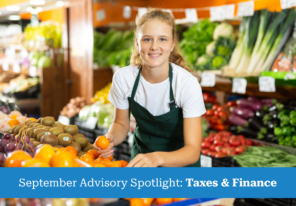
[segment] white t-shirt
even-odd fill
[[[182,109],[184,118],[198,117],[204,114],[206,110],[204,104],[201,88],[196,78],[189,72],[183,68],[175,64],[171,63],[173,70],[173,76],[172,87],[176,105]],[[145,80],[141,75],[137,90],[134,99],[137,103],[146,108],[152,115],[157,116],[169,112],[170,108],[168,103],[170,102],[170,83],[169,78],[160,83],[152,84]],[[131,97],[132,90],[139,71],[138,66],[128,66],[118,70],[114,75],[112,84],[108,98],[111,103],[118,109],[128,109],[129,107],[128,97]]]

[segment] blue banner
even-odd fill
[[[102,198],[164,198],[168,197],[185,198],[296,198],[295,186],[296,184],[296,168],[0,168],[0,197],[5,198]]]

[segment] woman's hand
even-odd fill
[[[156,154],[154,153],[148,153],[146,154],[140,154],[136,155],[133,159],[127,166],[128,167],[158,167],[159,165],[159,160]]]
[[[114,145],[113,141],[114,139],[113,135],[111,133],[107,133],[105,136],[109,141],[109,145],[106,149],[102,150],[100,147],[96,146],[95,142],[93,145],[95,150],[96,149],[98,152],[99,153],[100,153],[103,158],[107,158],[111,156],[113,154],[114,150],[112,149]]]

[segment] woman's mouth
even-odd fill
[[[155,59],[161,56],[161,54],[147,54],[153,59]]]

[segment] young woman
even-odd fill
[[[131,58],[131,65],[121,69],[114,74],[113,81],[108,99],[115,107],[115,116],[114,121],[106,135],[110,142],[109,148],[102,150],[96,147],[104,158],[113,154],[113,147],[123,142],[126,137],[129,130],[130,118],[130,111],[136,119],[137,125],[134,134],[131,160],[127,167],[179,167],[188,166],[199,167],[200,163],[201,133],[202,135],[201,118],[205,111],[201,88],[196,78],[189,73],[189,69],[185,65],[185,60],[178,52],[175,46],[177,39],[174,19],[170,13],[159,10],[153,10],[136,19],[136,33],[135,46]]]

